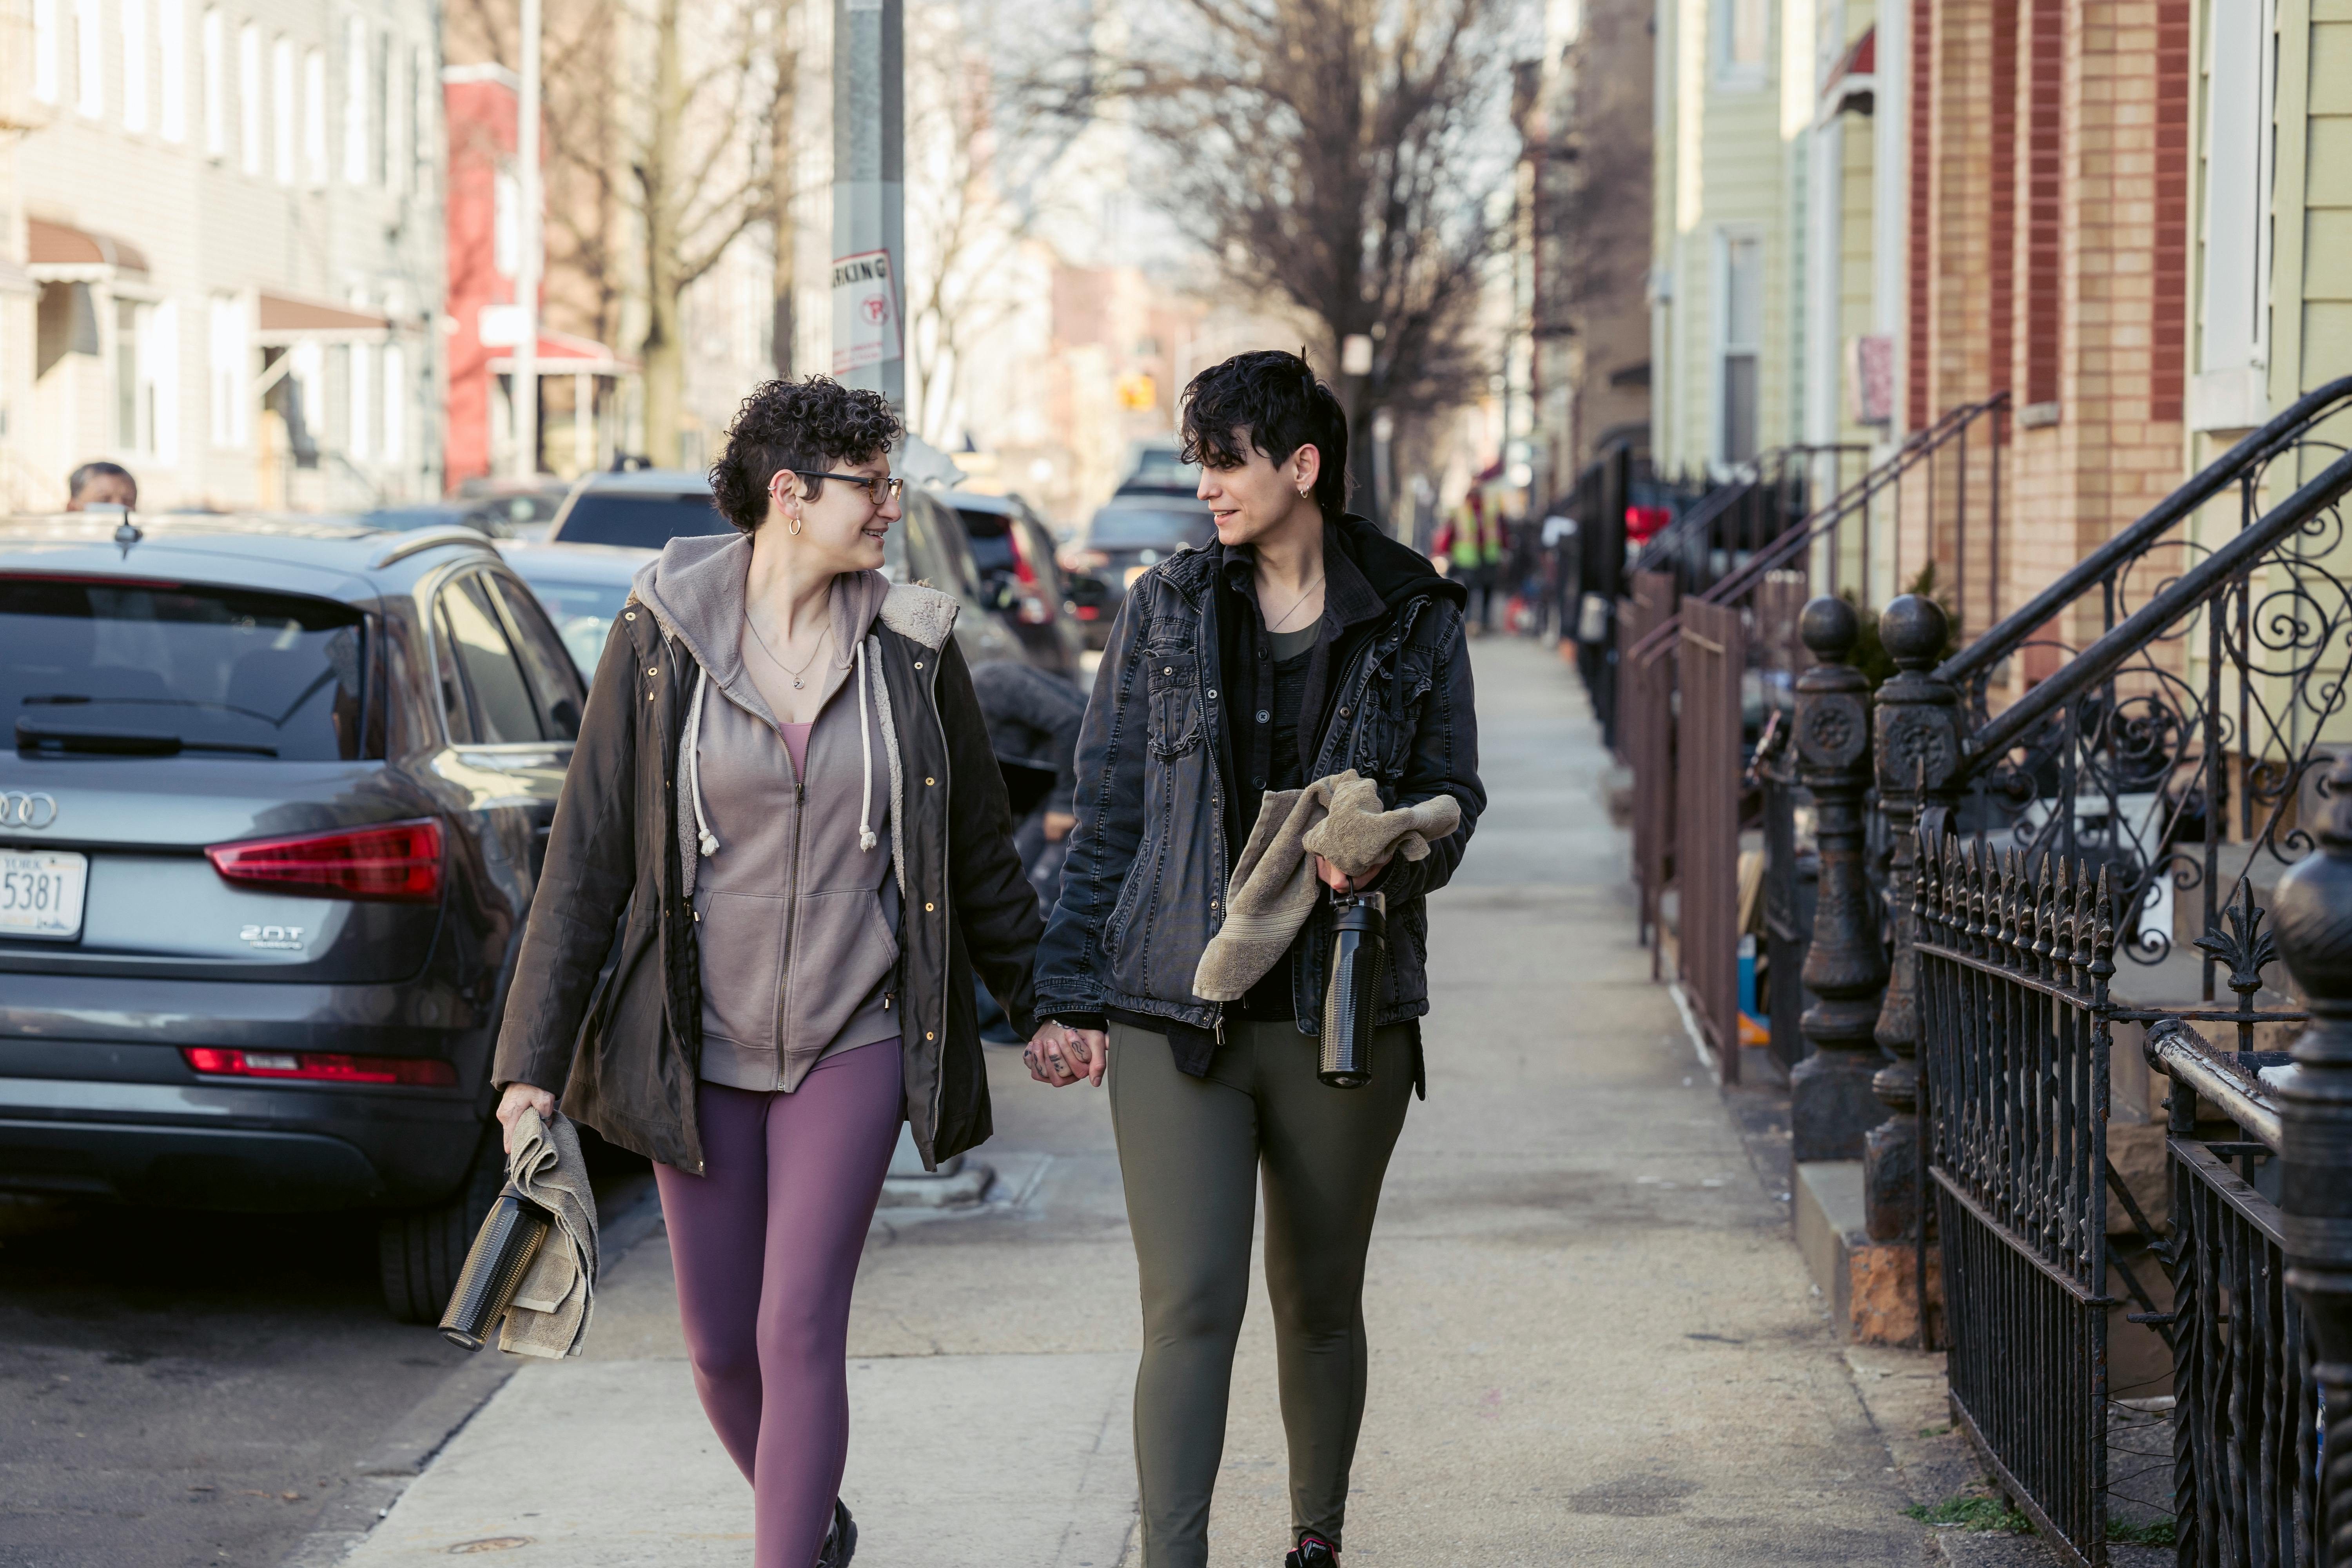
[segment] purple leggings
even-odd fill
[[[707,1173],[698,1177],[656,1164],[656,1173],[674,1261],[682,1321],[698,1395],[718,1436],[754,1489],[756,1568],[810,1568],[823,1544],[845,1464],[848,1436],[845,1342],[854,1277],[902,1119],[900,1054],[896,1040],[858,1047],[821,1062],[791,1094],[746,1091],[707,1082],[698,1085],[698,1113]]]

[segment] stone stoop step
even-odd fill
[[[1873,1243],[1867,1236],[1863,1164],[1859,1160],[1798,1163],[1792,1202],[1795,1237],[1812,1279],[1842,1338],[1857,1344],[1909,1345],[1917,1340],[1916,1258],[1909,1245]],[[1931,1300],[1940,1296],[1940,1282],[1931,1258],[1928,1286]]]

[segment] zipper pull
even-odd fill
[[[1214,1036],[1217,1045],[1221,1047],[1225,1042],[1225,1021],[1223,1004],[1219,1004],[1214,1022]]]

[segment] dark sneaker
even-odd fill
[[[818,1556],[815,1568],[847,1568],[854,1556],[857,1542],[857,1528],[846,1505],[837,1498],[833,1522]],[[1325,1559],[1320,1561],[1332,1562],[1337,1560]]]
[[[1322,1538],[1309,1533],[1301,1536],[1297,1548],[1286,1555],[1284,1568],[1338,1568],[1339,1559],[1336,1549]]]

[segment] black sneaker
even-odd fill
[[[857,1542],[857,1530],[847,1506],[837,1498],[832,1524],[818,1556],[815,1568],[846,1568],[854,1556]]]
[[[1308,1533],[1301,1535],[1297,1548],[1287,1554],[1285,1561],[1285,1568],[1339,1568],[1336,1548],[1318,1536]]]

